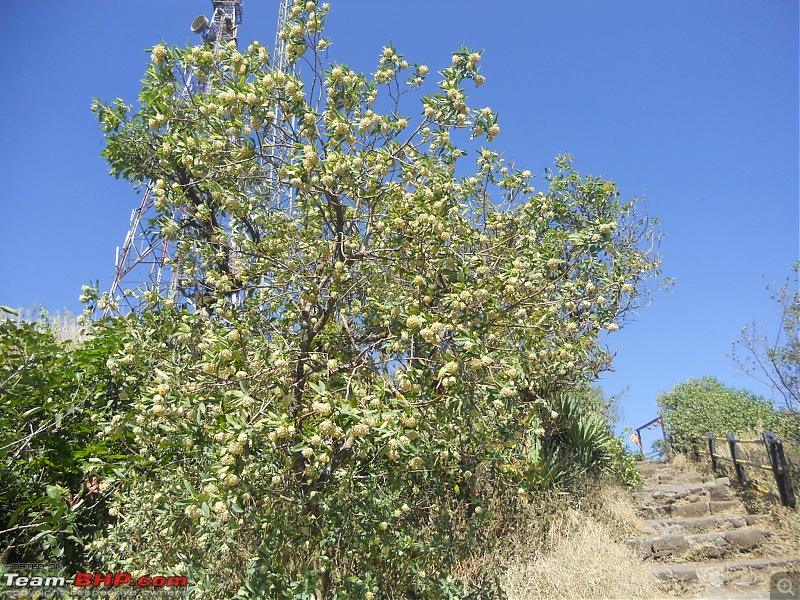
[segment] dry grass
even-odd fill
[[[741,488],[739,494],[749,513],[755,513],[767,515],[772,535],[762,550],[767,554],[777,556],[800,557],[800,509],[782,506],[775,490],[774,480],[769,488],[770,481],[765,484],[751,482],[748,486]],[[795,481],[795,493],[797,494],[797,485]]]
[[[502,583],[509,600],[524,600],[536,598],[592,599],[605,598],[644,598],[660,596],[657,582],[647,571],[643,562],[635,557],[625,546],[613,538],[612,531],[607,525],[576,511],[570,511],[566,516],[559,532],[560,538],[548,552],[510,567],[502,579]]]
[[[502,564],[504,573],[499,580],[509,600],[549,599],[654,598],[665,597],[656,579],[647,572],[645,564],[621,542],[624,538],[636,535],[640,532],[638,519],[628,491],[614,484],[602,484],[584,491],[583,500],[575,506],[564,506],[565,498],[550,498],[541,503],[542,509],[532,511],[530,527],[518,533],[508,546],[504,557],[495,557],[494,564]]]
[[[17,316],[6,313],[0,313],[0,319],[7,319],[16,322],[36,323],[50,330],[58,342],[68,342],[77,343],[85,339],[84,329],[77,323],[77,316],[65,309],[63,315],[61,312],[49,313],[41,307],[34,306],[33,308],[17,309]]]
[[[687,459],[686,455],[679,453],[671,456],[670,463],[676,468],[682,470],[690,469],[694,469],[695,467],[694,463],[693,463]]]
[[[594,509],[601,521],[612,528],[612,532],[616,538],[636,536],[641,533],[641,521],[638,516],[629,490],[618,485],[612,484],[604,484],[599,487],[593,496],[594,502]]]
[[[769,512],[771,519],[775,525],[775,534],[770,542],[771,547],[778,553],[784,556],[791,556],[800,557],[800,514],[797,508],[792,508],[774,504],[771,508]]]
[[[51,330],[59,342],[63,342],[68,340],[74,342],[79,342],[85,339],[84,329],[77,323],[77,317],[65,309],[65,314],[57,313],[49,316],[48,322]]]

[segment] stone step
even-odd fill
[[[695,476],[687,476],[687,481],[671,481],[666,483],[645,485],[637,491],[659,491],[671,488],[681,488],[693,486],[703,486],[724,485],[729,486],[731,483],[729,477]]]
[[[694,465],[688,464],[678,465],[671,463],[661,463],[657,464],[651,463],[641,463],[637,468],[638,472],[644,477],[667,473],[672,473],[692,471],[694,469]]]
[[[672,461],[666,460],[643,460],[636,463],[636,467],[639,471],[652,470],[656,469],[673,467],[676,465]]]
[[[751,526],[767,518],[764,514],[754,514],[753,515],[707,516],[645,520],[641,522],[645,534],[660,535],[682,535],[704,533],[723,529],[728,530]]]
[[[658,499],[669,499],[680,498],[694,493],[698,494],[705,491],[716,491],[721,497],[716,499],[726,499],[731,496],[730,487],[730,481],[726,476],[708,481],[704,481],[700,478],[694,478],[694,480],[685,482],[673,482],[648,486],[638,490],[634,494],[634,498],[647,498],[652,497]]]
[[[657,485],[634,492],[633,496],[641,517],[648,519],[657,519],[663,517],[698,517],[706,515],[717,514],[732,510],[743,511],[743,506],[734,499],[728,478],[720,478],[709,482],[697,483]]]
[[[663,485],[679,485],[703,483],[714,480],[711,476],[704,476],[693,474],[683,474],[681,475],[644,478],[645,489],[647,489]]]
[[[662,461],[637,464],[645,485],[633,495],[640,521],[640,536],[627,540],[627,544],[647,562],[649,572],[665,582],[670,592],[695,598],[765,599],[770,597],[770,577],[800,569],[800,557],[787,557],[780,533],[771,533],[769,517],[761,514],[747,515],[740,501],[733,495],[730,479],[699,475],[690,463],[673,464]]]
[[[637,470],[644,479],[649,478],[671,476],[673,477],[688,474],[694,474],[694,469],[688,465],[676,465],[672,463],[660,463],[649,462],[637,464]]]
[[[698,485],[719,483],[726,485],[730,485],[730,480],[726,477],[714,477],[711,475],[686,475],[679,479],[675,479],[661,483],[645,480],[644,485],[637,491],[641,492],[658,491],[666,489],[673,487],[679,488],[691,485]]]
[[[688,474],[695,474],[693,470],[682,468],[669,467],[667,468],[663,468],[651,470],[639,470],[640,475],[644,478],[655,478],[667,476],[675,477]]]
[[[650,536],[630,538],[626,543],[644,559],[654,559],[675,558],[690,554],[701,554],[710,558],[719,558],[731,552],[747,552],[755,549],[770,536],[770,532],[766,530],[746,527],[729,531],[718,531],[707,533],[684,535]]]
[[[723,515],[732,511],[742,512],[742,507],[740,502],[736,500],[718,501],[709,501],[705,499],[701,499],[696,501],[683,503],[649,506],[642,506],[638,508],[638,512],[639,516],[646,520],[652,520],[661,519],[667,517],[677,518],[690,517],[700,517],[708,515]]]
[[[690,586],[698,593],[708,593],[723,592],[723,587],[730,589],[757,586],[767,590],[770,574],[783,570],[793,570],[800,566],[800,557],[788,558],[760,558],[676,564],[661,563],[648,566],[648,571],[656,577],[665,581],[677,581]]]

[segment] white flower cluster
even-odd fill
[[[312,402],[312,411],[317,414],[321,416],[330,416],[332,411],[332,407],[329,403],[321,402]]]
[[[407,318],[406,323],[407,327],[412,330],[420,328],[425,322],[425,319],[419,315],[412,315]]]
[[[480,356],[482,357],[472,359],[470,362],[470,367],[474,370],[478,370],[482,368],[490,366],[494,362],[491,357],[487,355]]]
[[[280,425],[273,431],[268,434],[268,438],[271,442],[275,443],[281,440],[290,438],[296,433],[296,429],[294,425],[284,425]]]
[[[455,373],[458,369],[458,363],[454,361],[450,361],[441,367],[437,375],[439,379],[445,378]]]
[[[166,46],[162,44],[157,44],[153,49],[151,55],[151,59],[157,66],[162,66],[164,62],[167,55],[167,50]]]
[[[354,437],[362,437],[368,435],[370,429],[368,424],[364,422],[360,422],[351,429],[350,434]]]
[[[331,420],[326,420],[319,424],[319,430],[321,434],[330,437],[340,437],[342,433],[340,428],[336,426]]]
[[[247,442],[247,437],[245,434],[241,434],[238,439],[229,443],[227,449],[230,454],[234,456],[238,456],[242,454],[245,446]],[[245,438],[242,441],[242,435]]]
[[[217,515],[219,520],[224,523],[229,521],[231,517],[226,504],[221,501],[217,501],[214,505],[212,509]]]
[[[195,520],[200,519],[203,515],[202,509],[198,506],[194,505],[188,505],[184,511],[185,515],[191,519]]]
[[[603,234],[608,234],[612,232],[617,227],[617,223],[614,221],[609,222],[601,224],[599,227],[599,231]]]
[[[387,443],[387,457],[391,460],[395,460],[399,459],[399,455],[400,441],[396,439],[392,438]]]

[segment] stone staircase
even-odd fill
[[[772,544],[780,535],[767,515],[749,514],[732,492],[730,479],[699,475],[692,464],[677,460],[673,462],[650,461],[641,463],[638,468],[645,481],[644,488],[634,493],[634,498],[640,519],[642,535],[628,540],[627,544],[647,562],[650,572],[662,581],[672,595],[700,598],[770,598],[770,577],[775,573],[800,570],[800,555],[785,556],[786,544]]]

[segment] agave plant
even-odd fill
[[[550,399],[542,415],[546,433],[541,442],[542,467],[541,471],[547,474],[544,478],[548,484],[570,481],[585,473],[598,473],[609,468],[613,460],[612,446],[615,438],[600,414],[588,411],[577,398],[561,393]]]

